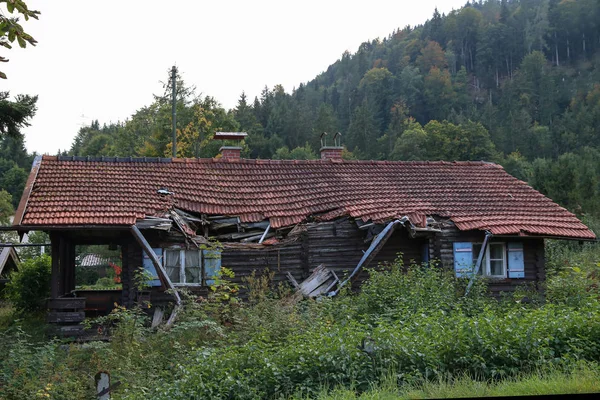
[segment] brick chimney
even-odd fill
[[[241,155],[241,152],[242,148],[238,146],[222,146],[219,150],[222,156],[221,158],[224,159],[240,159]]]
[[[342,133],[338,132],[333,137],[334,146],[327,146],[326,139],[328,132],[323,132],[320,137],[321,139],[321,145],[320,152],[322,160],[341,160],[342,158],[343,147],[341,144]]]
[[[339,146],[324,146],[320,148],[321,159],[324,160],[331,159],[336,160],[340,160],[342,159],[342,155],[343,147]]]
[[[225,145],[220,148],[221,158],[224,159],[240,159],[242,147],[240,146],[231,146]],[[238,142],[243,140],[247,137],[247,133],[243,132],[217,132],[214,136],[214,140],[223,140],[236,141]]]

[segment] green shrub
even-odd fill
[[[94,285],[99,278],[100,278],[99,273],[97,269],[93,268],[76,267],[76,286],[89,286]]]
[[[46,299],[50,294],[51,266],[51,258],[45,254],[38,257],[27,260],[20,264],[19,269],[11,274],[10,280],[6,288],[6,296],[19,312],[28,312],[43,309]]]
[[[563,270],[548,278],[546,285],[547,289],[547,300],[553,303],[567,305],[573,307],[579,307],[594,301],[600,300],[600,293],[598,277],[600,270],[600,264],[591,272],[586,272],[577,267],[564,268]]]
[[[93,398],[93,380],[87,378],[96,366],[87,358],[80,359],[81,352],[76,346],[71,346],[66,349],[59,342],[51,341],[44,343],[32,343],[30,336],[17,326],[7,331],[0,333],[0,351],[3,356],[0,365],[0,398],[10,400],[45,398],[61,400],[84,399]]]
[[[488,296],[484,280],[477,279],[469,294],[465,296],[467,279],[456,279],[450,271],[430,266],[405,266],[399,261],[381,270],[371,270],[369,279],[357,295],[345,291],[333,298],[296,302],[279,298],[270,291],[269,279],[256,277],[246,282],[252,291],[252,302],[240,303],[232,301],[238,289],[221,276],[208,299],[197,299],[182,293],[183,305],[174,327],[152,330],[143,325],[148,320],[141,309],[126,310],[120,307],[105,320],[115,324],[111,343],[65,352],[53,350],[49,371],[62,368],[60,376],[52,377],[34,364],[26,378],[14,374],[21,352],[31,361],[36,353],[24,348],[11,355],[5,379],[12,383],[4,390],[0,384],[0,398],[29,394],[42,389],[53,379],[56,383],[52,393],[67,393],[75,383],[83,389],[71,398],[85,398],[83,392],[98,370],[105,370],[122,383],[114,397],[125,399],[232,399],[281,398],[299,394],[310,398],[334,387],[349,388],[359,393],[367,391],[391,375],[396,385],[454,380],[465,375],[483,381],[512,379],[543,366],[568,367],[579,361],[591,361],[600,359],[600,302],[588,285],[565,286],[553,277],[549,280],[549,302],[544,303],[527,287],[499,301]],[[27,379],[27,391],[20,391],[20,379]],[[580,276],[586,280],[595,279],[588,271]],[[524,296],[534,300],[526,305],[520,301]],[[570,276],[561,279],[574,281]]]

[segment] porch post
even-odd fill
[[[75,256],[76,258],[75,249],[75,244],[70,240],[65,239],[66,243],[65,272],[66,277],[65,278],[66,282],[65,287],[65,294],[69,293],[75,289],[75,281],[76,277],[75,264]]]
[[[51,298],[55,299],[59,297],[60,289],[60,281],[59,250],[59,246],[60,238],[57,233],[50,233],[51,245]]]

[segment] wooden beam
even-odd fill
[[[59,261],[59,243],[60,239],[58,234],[54,233],[50,234],[51,242],[51,298],[59,298],[59,286],[60,288],[59,279],[60,272]]]
[[[154,266],[156,270],[160,275],[161,281],[165,282],[167,287],[173,290],[173,293],[176,299],[176,302],[178,306],[181,304],[181,299],[175,287],[171,281],[152,248],[140,231],[135,225],[131,225],[131,231],[133,235],[136,240],[147,254],[152,261]]]
[[[59,262],[59,287],[58,294],[59,292],[59,297],[65,295],[66,285],[66,276],[65,272],[66,254],[66,244],[65,240],[64,235],[60,235],[59,238],[59,258],[58,256]]]
[[[66,284],[65,289],[66,293],[70,293],[71,291],[75,289],[76,281],[76,277],[75,262],[76,256],[75,245],[72,241],[68,240],[66,244],[67,249],[66,250],[67,255],[65,263],[66,263],[66,271],[65,269],[66,277]]]

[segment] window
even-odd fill
[[[504,278],[506,277],[506,252],[504,243],[489,243],[486,249],[479,272],[480,275],[491,277]],[[482,246],[481,242],[480,243],[473,244],[472,261],[473,266],[475,266]]]
[[[178,285],[212,285],[221,267],[221,253],[216,250],[190,250],[175,248],[164,249],[158,248],[153,249],[163,265],[167,275],[173,284]],[[161,284],[151,259],[144,253],[144,268],[155,278],[149,283],[153,286],[160,286]]]
[[[164,265],[169,278],[174,284],[197,285],[201,285],[204,277],[206,286],[214,283],[214,278],[220,268],[220,252],[216,251],[200,250],[170,249],[165,249]]]
[[[525,278],[523,243],[517,242],[490,242],[486,248],[479,272],[480,275],[493,278]],[[455,242],[453,246],[455,272],[457,277],[470,277],[473,272],[475,266],[483,243]]]

